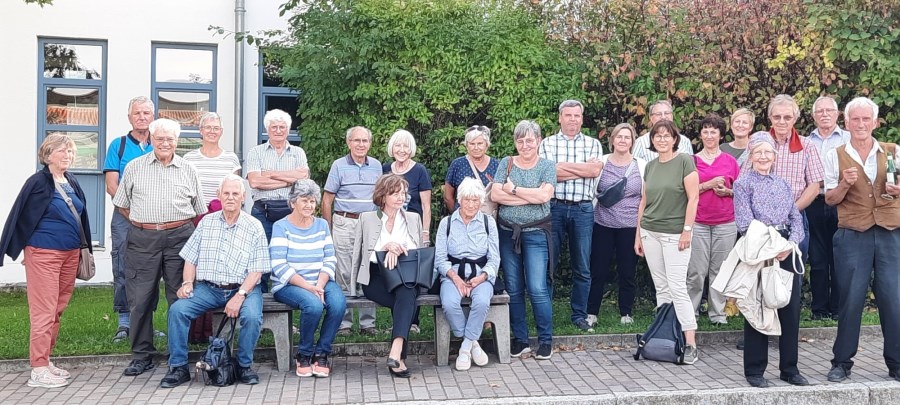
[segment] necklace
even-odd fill
[[[721,153],[721,149],[717,149],[715,154],[712,154],[705,149],[701,152],[705,158],[710,161],[711,161],[715,160]]]

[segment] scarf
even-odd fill
[[[789,136],[789,149],[790,153],[796,153],[802,151],[803,147],[799,137],[799,134],[795,128],[791,128],[791,133]],[[776,140],[777,138],[775,134],[774,127],[769,132],[773,140]]]

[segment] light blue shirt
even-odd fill
[[[471,269],[464,269],[466,275],[473,277],[483,272],[488,273],[488,281],[493,284],[499,267],[499,238],[495,220],[481,212],[476,213],[475,217],[468,224],[464,223],[458,209],[450,217],[446,217],[441,220],[436,236],[435,251],[435,268],[439,274],[445,277],[449,271],[458,271],[458,265],[453,265],[448,259],[448,254],[458,259],[478,259],[486,255],[488,260],[484,267],[476,269],[476,274],[470,274]],[[488,229],[486,234],[484,221],[487,221]],[[447,233],[448,220],[450,228],[449,237]]]
[[[826,164],[827,156],[828,152],[842,145],[849,143],[851,136],[849,132],[836,125],[831,134],[826,139],[822,136],[818,128],[812,130],[808,138],[815,146],[819,153],[823,166]],[[824,187],[820,189],[820,195],[824,195],[825,189]]]

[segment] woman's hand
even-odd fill
[[[776,258],[778,261],[782,261],[786,259],[793,251],[791,248],[780,253],[776,256]]]
[[[701,189],[706,190],[715,189],[721,186],[724,186],[724,180],[725,180],[723,176],[717,176],[701,184]]]
[[[389,242],[382,247],[387,253],[385,257],[384,263],[386,268],[390,270],[395,268],[398,262],[399,257],[408,253],[406,247],[402,245],[395,242]]]
[[[683,251],[689,248],[690,248],[692,237],[692,233],[688,231],[686,231],[681,233],[681,235],[679,239],[678,249],[679,251]]]
[[[730,189],[723,185],[719,186],[717,186],[713,189],[716,195],[720,197],[729,197],[734,195],[733,190]]]
[[[470,293],[470,288],[468,284],[461,278],[455,274],[450,277],[451,281],[453,282],[457,289],[461,297],[468,297]],[[454,270],[450,269],[451,273]]]
[[[640,257],[644,257],[644,253],[642,245],[642,242],[639,233],[638,234],[635,240],[634,249],[636,255]]]
[[[470,289],[470,291],[475,289],[477,286],[486,281],[487,281],[488,277],[487,273],[482,272],[482,273],[478,275],[479,276],[473,278],[467,283]]]

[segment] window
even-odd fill
[[[190,150],[199,148],[201,143],[199,132],[199,119],[205,112],[216,111],[216,66],[217,58],[216,47],[212,45],[193,45],[162,43],[154,43],[152,47],[151,92],[157,111],[158,118],[167,118],[180,122],[182,129],[177,152],[180,156]]]
[[[38,147],[49,134],[67,134],[75,141],[77,148],[75,160],[70,167],[70,171],[75,174],[86,196],[91,218],[91,240],[103,241],[103,225],[105,198],[105,185],[101,168],[101,163],[105,157],[106,139],[106,89],[107,45],[105,41],[55,38],[40,38],[38,42],[38,121],[36,138]]]
[[[296,91],[287,87],[278,75],[281,68],[280,64],[261,50],[260,55],[259,68],[259,111],[258,118],[259,132],[258,143],[264,143],[268,141],[268,136],[263,121],[266,112],[273,109],[280,109],[291,115],[292,122],[288,139],[289,143],[300,146],[301,137],[297,131],[300,123],[298,95]]]

